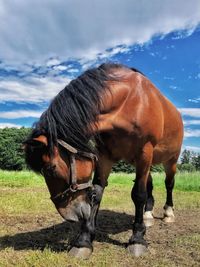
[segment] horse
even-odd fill
[[[98,67],[87,70],[77,78],[73,80],[53,99],[48,108],[34,125],[31,133],[25,142],[25,158],[28,165],[32,170],[43,175],[50,193],[51,199],[60,215],[67,221],[79,221],[81,225],[81,231],[68,252],[75,257],[87,259],[92,254],[97,216],[104,189],[108,183],[108,178],[113,164],[122,159],[136,167],[136,177],[130,194],[135,207],[135,217],[132,229],[133,231],[127,246],[128,252],[137,257],[144,254],[148,250],[145,238],[146,227],[144,221],[147,225],[153,222],[153,213],[154,199],[152,193],[152,179],[150,171],[151,166],[155,164],[163,164],[166,175],[165,184],[167,193],[166,202],[164,206],[164,220],[169,223],[174,221],[173,199],[172,195],[177,162],[181,149],[183,134],[183,125],[181,115],[175,107],[152,83],[145,75],[138,70],[120,64],[110,63],[104,63]]]

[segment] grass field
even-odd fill
[[[130,195],[132,185],[133,176],[125,174],[112,174],[109,179],[109,185],[105,191],[98,218],[98,222],[97,235],[94,244],[94,253],[88,261],[82,261],[69,257],[67,253],[67,247],[69,242],[76,234],[78,230],[78,225],[64,222],[57,213],[49,198],[49,194],[45,184],[43,178],[30,172],[14,172],[0,171],[0,266],[59,266],[138,266],[199,266],[200,256],[200,173],[181,173],[177,174],[174,195],[176,222],[172,224],[167,224],[162,221],[163,213],[163,206],[165,201],[164,174],[153,174],[154,180],[155,212],[155,225],[147,229],[146,238],[149,244],[149,250],[147,254],[142,257],[135,259],[125,250],[125,245],[131,235],[131,227],[134,210]]]

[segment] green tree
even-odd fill
[[[22,147],[22,143],[26,138],[28,135],[31,129],[22,127],[22,128],[18,129],[14,128],[8,128],[0,129],[0,167],[1,169],[12,170],[20,170],[24,168],[25,168],[25,164],[24,155]]]
[[[181,163],[178,167],[180,171],[189,171],[191,172],[196,170],[200,170],[200,154],[196,153],[192,151],[186,150],[185,149],[182,153],[181,158]]]
[[[191,163],[195,168],[196,170],[200,170],[200,154],[195,154],[192,158]]]
[[[182,153],[181,158],[181,164],[189,164],[191,160],[191,151],[185,149]]]
[[[193,172],[195,171],[195,166],[191,165],[193,164],[187,163],[183,163],[185,164],[180,164],[178,167],[178,168],[182,173],[182,171]]]

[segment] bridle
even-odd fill
[[[94,166],[98,159],[96,155],[95,154],[82,151],[78,150],[64,141],[60,139],[57,140],[57,141],[59,145],[60,145],[67,150],[69,155],[70,175],[70,182],[67,189],[60,193],[55,196],[51,196],[50,198],[54,203],[55,204],[59,204],[67,200],[68,196],[78,191],[92,187],[92,182],[90,179],[88,182],[82,183],[77,183],[76,161],[76,156],[82,157],[83,158],[87,158],[91,160]]]

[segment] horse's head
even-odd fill
[[[30,168],[37,172],[40,172],[44,177],[51,196],[51,199],[55,205],[56,208],[62,217],[67,220],[76,221],[89,218],[91,208],[90,204],[92,199],[90,199],[92,190],[91,178],[94,167],[95,159],[95,155],[84,152],[80,152],[61,140],[58,140],[58,146],[54,146],[52,155],[49,154],[48,141],[44,135],[40,135],[39,137],[28,140],[25,144],[25,151],[26,161]]]

